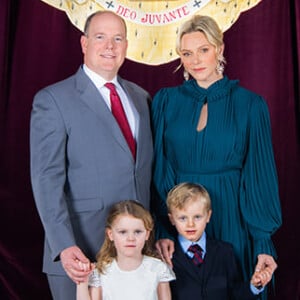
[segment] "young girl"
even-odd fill
[[[109,213],[106,224],[106,235],[105,240],[97,256],[97,262],[94,269],[86,282],[77,285],[77,300],[118,300],[122,299],[129,300],[171,300],[171,294],[169,285],[169,281],[174,280],[175,276],[169,266],[156,257],[153,248],[154,239],[153,230],[153,220],[149,212],[138,202],[131,200],[126,200],[113,205]],[[80,266],[84,269],[89,267],[79,262]]]

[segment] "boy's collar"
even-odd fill
[[[183,235],[178,234],[178,240],[180,245],[184,252],[185,253],[186,253],[188,249],[191,244],[198,244],[202,249],[205,254],[206,250],[206,232],[204,231],[201,237],[198,241],[194,242],[191,241],[182,236]]]

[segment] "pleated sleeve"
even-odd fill
[[[172,235],[168,231],[168,220],[166,203],[167,193],[175,184],[175,174],[165,154],[164,136],[165,128],[165,119],[167,110],[168,98],[167,89],[161,89],[155,96],[152,103],[151,110],[152,126],[154,145],[153,181],[152,206],[156,221],[156,234],[157,238],[172,238]]]
[[[270,120],[268,108],[266,102],[260,97],[256,95],[251,102],[249,118],[248,120],[249,124],[248,128],[249,142],[242,172],[241,185],[241,212],[249,228],[250,234],[253,240],[253,257],[256,258],[258,254],[265,253],[276,257],[276,252],[270,237],[280,226],[282,222],[281,211],[279,196],[277,174],[274,157],[272,144]]]

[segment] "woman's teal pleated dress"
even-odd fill
[[[281,213],[278,189],[277,176],[272,146],[270,122],[268,108],[263,98],[254,93],[239,86],[238,81],[231,81],[226,76],[206,89],[199,87],[195,80],[186,81],[180,86],[161,89],[156,95],[152,103],[152,121],[154,140],[154,159],[153,182],[157,194],[152,201],[159,221],[166,217],[166,200],[167,192],[175,185],[182,182],[193,182],[202,184],[208,191],[211,197],[213,214],[206,231],[211,237],[232,243],[242,268],[245,279],[249,279],[254,270],[257,254],[264,253],[277,257],[270,236],[281,226]],[[203,103],[207,103],[208,112],[207,123],[203,130],[197,132],[197,126]],[[168,236],[164,228],[158,228],[160,238]]]

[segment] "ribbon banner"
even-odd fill
[[[262,0],[171,0],[169,1],[159,0],[61,0],[40,0],[61,10],[65,11],[71,21],[79,30],[83,31],[85,21],[88,16],[98,10],[110,10],[123,17],[127,24],[129,45],[128,44],[127,58],[134,61],[145,64],[156,65],[167,63],[178,58],[175,48],[176,35],[181,24],[195,14],[208,15],[214,18],[224,32],[238,19],[240,13],[253,7]]]

